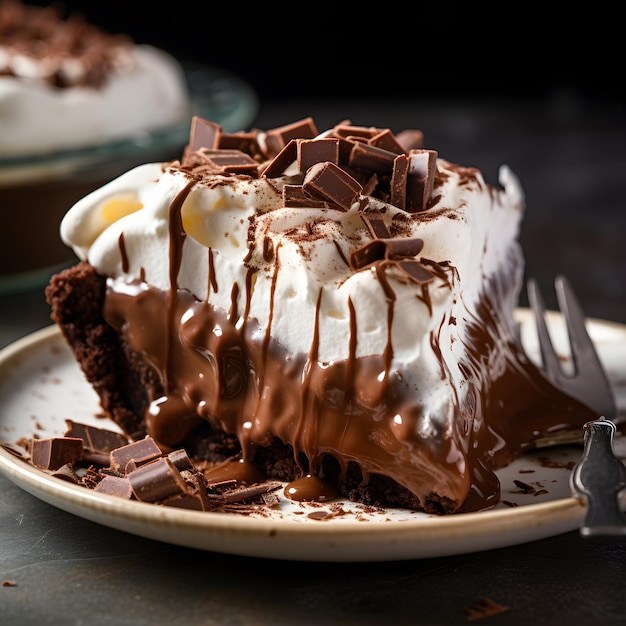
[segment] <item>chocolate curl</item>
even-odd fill
[[[192,510],[205,511],[212,510],[208,499],[206,485],[203,475],[192,470],[183,470],[180,475],[186,483],[186,492],[177,493],[166,498],[158,503],[167,506]]]
[[[315,198],[320,198],[338,206],[345,211],[349,210],[357,199],[362,190],[362,186],[346,172],[332,162],[321,162],[314,165],[308,170],[304,178],[303,187],[305,194]]]
[[[375,239],[351,251],[349,260],[351,268],[356,270],[361,269],[377,261],[402,259],[410,257],[414,257],[420,252],[424,245],[424,241],[418,238],[410,239],[393,238],[389,239]]]
[[[146,502],[156,502],[175,495],[191,493],[190,489],[179,471],[168,457],[161,457],[142,466],[129,473],[128,477],[134,494],[137,499]]]
[[[264,501],[266,495],[279,489],[283,486],[281,482],[275,481],[255,484],[248,486],[237,486],[219,493],[208,493],[207,497],[213,510],[224,507],[224,510],[229,510],[229,505],[238,505],[255,499],[262,495]]]

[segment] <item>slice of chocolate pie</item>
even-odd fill
[[[501,167],[498,187],[487,184],[479,170],[450,163],[422,145],[422,133],[358,126],[345,121],[322,133],[310,118],[272,130],[227,134],[211,121],[194,118],[189,144],[180,162],[147,164],[132,170],[82,199],[68,211],[61,228],[62,239],[83,260],[55,277],[46,291],[54,320],[60,325],[86,376],[99,394],[104,409],[134,440],[149,434],[164,450],[184,446],[190,456],[223,463],[219,471],[246,483],[265,477],[289,482],[286,492],[295,499],[326,499],[337,493],[364,503],[398,506],[439,514],[493,507],[501,491],[494,471],[533,446],[536,439],[549,431],[581,427],[593,414],[588,408],[554,388],[521,351],[514,314],[523,275],[523,255],[517,239],[525,202],[518,180],[506,166]]]

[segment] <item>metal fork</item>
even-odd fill
[[[559,307],[564,318],[569,339],[573,373],[569,374],[564,371],[552,343],[545,319],[546,307],[536,281],[530,278],[527,285],[529,304],[534,313],[543,368],[548,378],[559,388],[588,405],[598,413],[599,417],[585,424],[583,429],[584,447],[582,458],[575,466],[570,476],[570,484],[573,494],[587,503],[587,513],[580,531],[582,536],[588,538],[626,536],[626,520],[619,507],[619,494],[626,486],[626,466],[614,455],[613,442],[616,427],[613,421],[617,413],[615,399],[610,382],[587,330],[582,308],[568,280],[560,274],[554,281]]]

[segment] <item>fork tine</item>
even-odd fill
[[[616,418],[616,408],[614,396],[610,383],[598,354],[586,328],[584,313],[571,285],[564,275],[558,275],[555,280],[555,286],[560,309],[565,319],[571,348],[572,358],[578,385],[584,388],[584,400],[590,407],[595,409],[599,414],[611,419]]]
[[[534,313],[543,367],[549,379],[560,388],[583,402],[603,416],[613,420],[617,413],[614,395],[610,382],[587,330],[583,310],[570,283],[562,274],[555,279],[555,287],[560,310],[564,318],[569,339],[572,364],[574,369],[573,376],[564,372],[558,355],[554,349],[545,319],[546,307],[536,281],[530,278],[527,285],[529,303]]]
[[[530,306],[534,313],[542,363],[545,370],[551,380],[563,388],[570,388],[570,381],[564,376],[558,356],[553,346],[550,335],[546,325],[545,316],[546,309],[544,300],[535,279],[529,278],[527,285],[527,290]]]

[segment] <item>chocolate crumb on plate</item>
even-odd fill
[[[531,485],[520,480],[513,480],[514,484],[518,487],[521,492],[529,494],[534,492],[535,488]]]
[[[261,508],[270,509],[277,507],[280,501],[278,492],[284,483],[270,480],[253,484],[240,483],[232,479],[211,483],[203,471],[203,463],[192,460],[185,449],[163,452],[149,435],[131,443],[119,433],[67,420],[68,431],[79,436],[42,439],[31,438],[25,442],[27,448],[23,450],[16,445],[3,443],[2,447],[15,456],[52,476],[107,495],[158,505],[202,511],[232,512],[245,514],[262,512]],[[107,462],[92,463],[95,457],[99,462],[106,458]]]
[[[510,607],[505,605],[500,604],[487,597],[483,597],[474,605],[465,609],[467,616],[467,621],[474,621],[490,617],[510,611]]]

